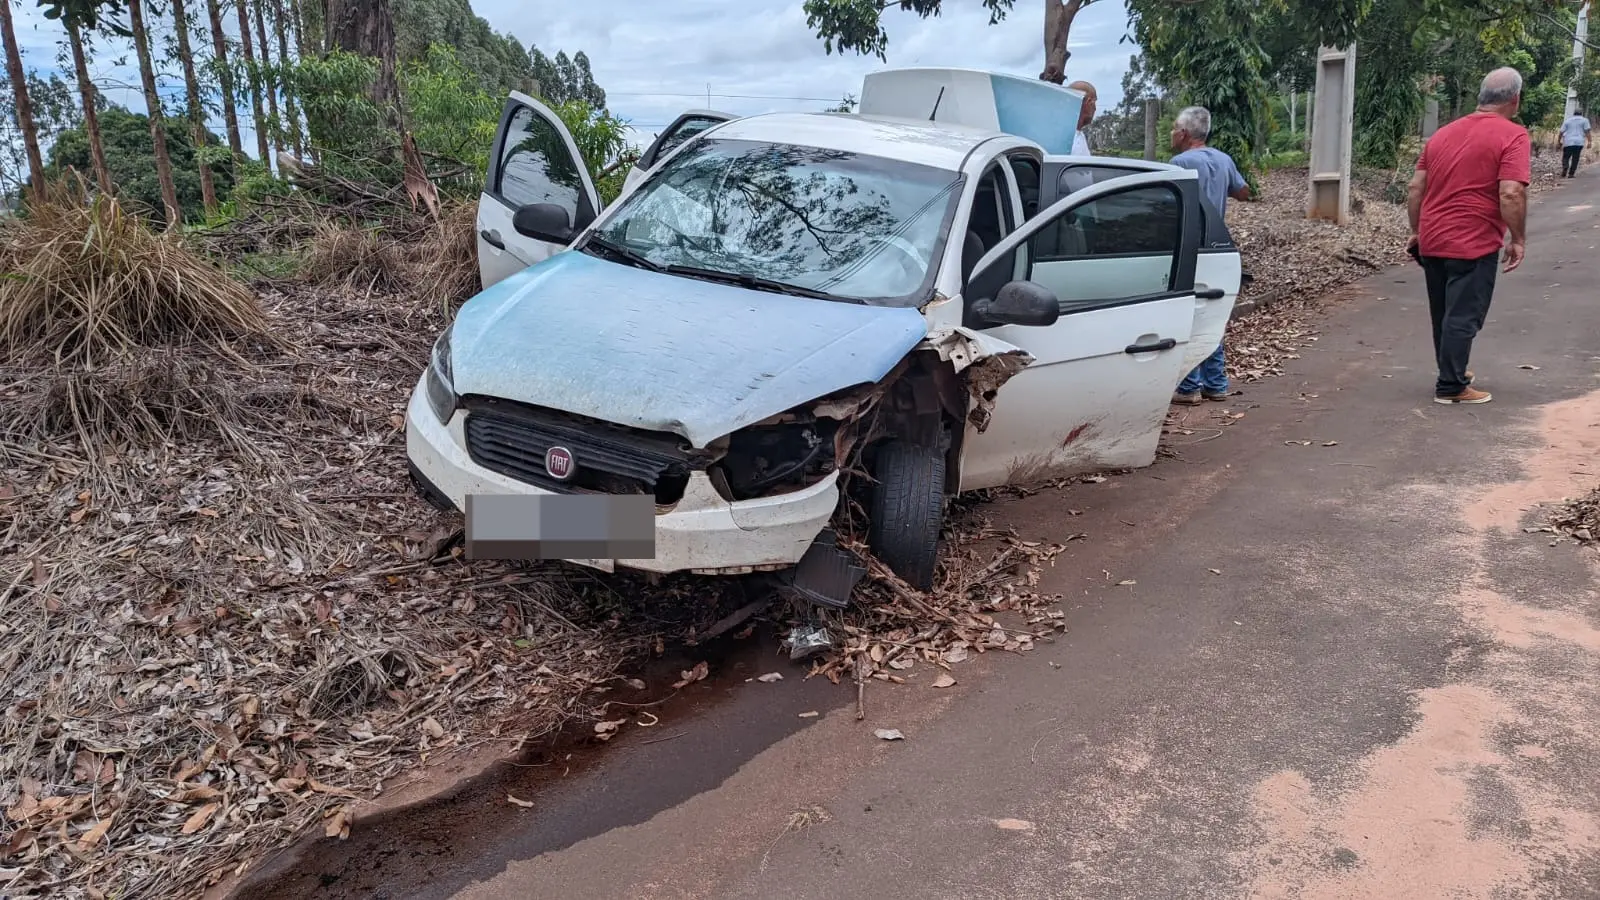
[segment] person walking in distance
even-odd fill
[[[1093,154],[1083,130],[1093,119],[1097,111],[1097,92],[1093,85],[1086,81],[1074,81],[1066,87],[1084,94],[1078,122],[1075,130],[1071,155],[1076,156],[1089,156]]]
[[[1582,110],[1575,110],[1573,115],[1564,120],[1559,131],[1563,148],[1562,174],[1564,178],[1574,178],[1577,174],[1583,151],[1592,143],[1592,129],[1590,121],[1583,115]]]
[[[1200,193],[1208,199],[1219,215],[1225,215],[1228,198],[1249,200],[1253,193],[1233,160],[1227,153],[1207,145],[1211,127],[1211,114],[1201,106],[1182,109],[1176,118],[1171,136],[1172,148],[1175,152],[1170,163],[1196,171]],[[1219,344],[1211,355],[1184,378],[1173,398],[1174,403],[1197,404],[1206,399],[1220,401],[1227,399],[1229,385],[1225,368],[1224,346]]]
[[[1472,386],[1473,376],[1467,368],[1473,343],[1485,320],[1493,293],[1501,249],[1504,244],[1504,272],[1516,271],[1525,256],[1527,187],[1531,179],[1531,142],[1527,131],[1512,120],[1518,114],[1523,79],[1514,68],[1499,68],[1488,74],[1481,83],[1478,111],[1445,125],[1426,142],[1408,190],[1408,212],[1413,234],[1409,249],[1425,270],[1438,374],[1434,401],[1441,404],[1483,404],[1493,396]]]

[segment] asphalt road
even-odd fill
[[[1053,570],[1047,587],[1066,596],[1071,632],[1040,651],[957,666],[958,687],[874,689],[866,723],[855,722],[848,692],[795,683],[724,685],[724,701],[670,723],[675,739],[613,748],[602,763],[541,790],[535,810],[506,807],[498,827],[454,848],[449,861],[366,896],[497,898],[1224,898],[1596,898],[1600,887],[1600,569],[1595,554],[1522,529],[1539,521],[1538,505],[1600,485],[1600,223],[1593,179],[1579,179],[1537,204],[1527,264],[1502,281],[1472,366],[1494,404],[1449,409],[1431,403],[1431,350],[1420,270],[1394,269],[1355,287],[1287,376],[1250,387],[1226,408],[1245,417],[1222,427],[1219,404],[1184,412],[1194,433],[1175,459],[1125,477],[1008,503],[997,514],[1029,536],[1089,532]],[[908,740],[886,744],[871,732],[898,727]],[[745,675],[784,664],[757,659]]]

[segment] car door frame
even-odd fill
[[[706,130],[714,129],[717,125],[740,118],[733,114],[706,108],[697,108],[683,112],[661,131],[641,155],[635,167],[643,171],[651,170],[661,161],[662,145],[669,136],[673,135],[691,120],[698,119],[712,119],[716,122]]]
[[[1173,185],[1182,200],[1178,252],[1166,291],[1065,308],[1057,324],[1045,328],[1073,328],[1075,317],[1134,306],[1192,298],[1194,291],[1194,274],[1201,238],[1198,181],[1194,172],[1173,167],[1108,180],[1057,199],[1034,215],[989,250],[971,270],[974,280],[1020,247],[1016,276],[1031,278],[1037,261],[1032,256],[1031,241],[1040,231],[1082,204],[1144,186]],[[969,424],[961,444],[959,459],[959,487],[962,491],[1014,482],[1011,476],[1000,482],[994,476],[995,465],[984,465],[981,472],[973,472],[973,447],[985,448],[985,438]],[[1107,391],[1099,410],[1104,418],[1112,419],[1120,388],[1114,385],[1064,383],[1053,388],[1062,391]],[[1001,386],[985,434],[998,424],[1004,426],[1003,417],[1037,417],[1037,410],[1008,408],[1004,401],[1007,385]],[[1161,425],[1159,418],[1149,421],[1150,434],[1135,436],[1139,455],[1148,450],[1148,459],[1138,459],[1135,464],[1146,465],[1153,460]],[[1142,405],[1165,410],[1173,386],[1152,381],[1146,388],[1151,396],[1141,398]],[[1151,359],[1152,355],[1179,349],[1134,353],[1135,344],[1105,349],[1104,353],[1122,352],[1139,359]],[[1023,368],[1014,378],[1051,378],[1048,366]],[[964,284],[962,302],[968,309],[977,298],[967,296]],[[1072,375],[1070,364],[1059,367],[1064,378]],[[1183,320],[1185,341],[1193,321]],[[1175,373],[1180,361],[1176,358],[1169,365]],[[1054,450],[1040,445],[1038,453]],[[1026,340],[1016,344],[1027,351]],[[1026,337],[1028,331],[1017,331],[1017,336]]]
[[[1202,233],[1197,269],[1195,324],[1189,356],[1192,363],[1185,371],[1185,375],[1208,356],[1222,340],[1242,286],[1242,256],[1227,227],[1223,216],[1202,193],[1199,199]],[[1062,176],[1070,168],[1085,167],[1126,171],[1130,174],[1182,170],[1180,166],[1155,161],[1114,157],[1072,156],[1045,156],[1041,171],[1041,208],[1047,198],[1052,202],[1070,194],[1060,192]]]
[[[480,272],[484,288],[552,255],[566,246],[521,235],[511,225],[517,209],[499,190],[509,129],[519,110],[525,107],[556,130],[576,167],[580,181],[578,201],[572,224],[575,236],[596,219],[601,211],[599,196],[571,132],[553,110],[535,98],[521,92],[512,91],[504,104],[492,147],[475,223]]]
[[[706,108],[696,108],[683,112],[655,137],[624,177],[624,184],[618,200],[630,193],[640,183],[666,158],[670,158],[675,152],[701,135],[739,117],[733,114]],[[692,120],[711,119],[714,123],[663,153],[662,144]]]

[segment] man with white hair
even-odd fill
[[[1519,110],[1523,79],[1514,68],[1498,68],[1481,82],[1478,110],[1441,128],[1424,146],[1408,191],[1408,212],[1413,234],[1409,248],[1425,269],[1438,374],[1434,401],[1444,405],[1489,403],[1493,396],[1472,386],[1473,376],[1467,369],[1473,343],[1485,320],[1493,294],[1502,245],[1506,273],[1518,269],[1525,255],[1527,187],[1531,179],[1531,142],[1527,130],[1513,121]]]
[[[1233,160],[1227,153],[1207,145],[1211,129],[1211,114],[1203,107],[1190,107],[1182,110],[1176,118],[1171,135],[1172,148],[1175,152],[1170,163],[1196,171],[1201,194],[1208,199],[1219,215],[1225,215],[1228,198],[1248,200],[1252,192]],[[1224,401],[1228,395],[1229,384],[1226,373],[1224,348],[1220,343],[1211,356],[1189,373],[1178,387],[1173,399],[1175,403],[1194,405],[1207,400]]]

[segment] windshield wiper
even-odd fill
[[[727,272],[694,266],[673,264],[659,270],[669,274],[734,285],[751,289],[832,301],[839,301],[864,305],[865,301],[841,296],[788,283],[749,274]]]
[[[662,266],[634,250],[592,232],[585,240],[582,249],[587,250],[592,246],[617,261],[640,268],[658,272],[664,271]]]

